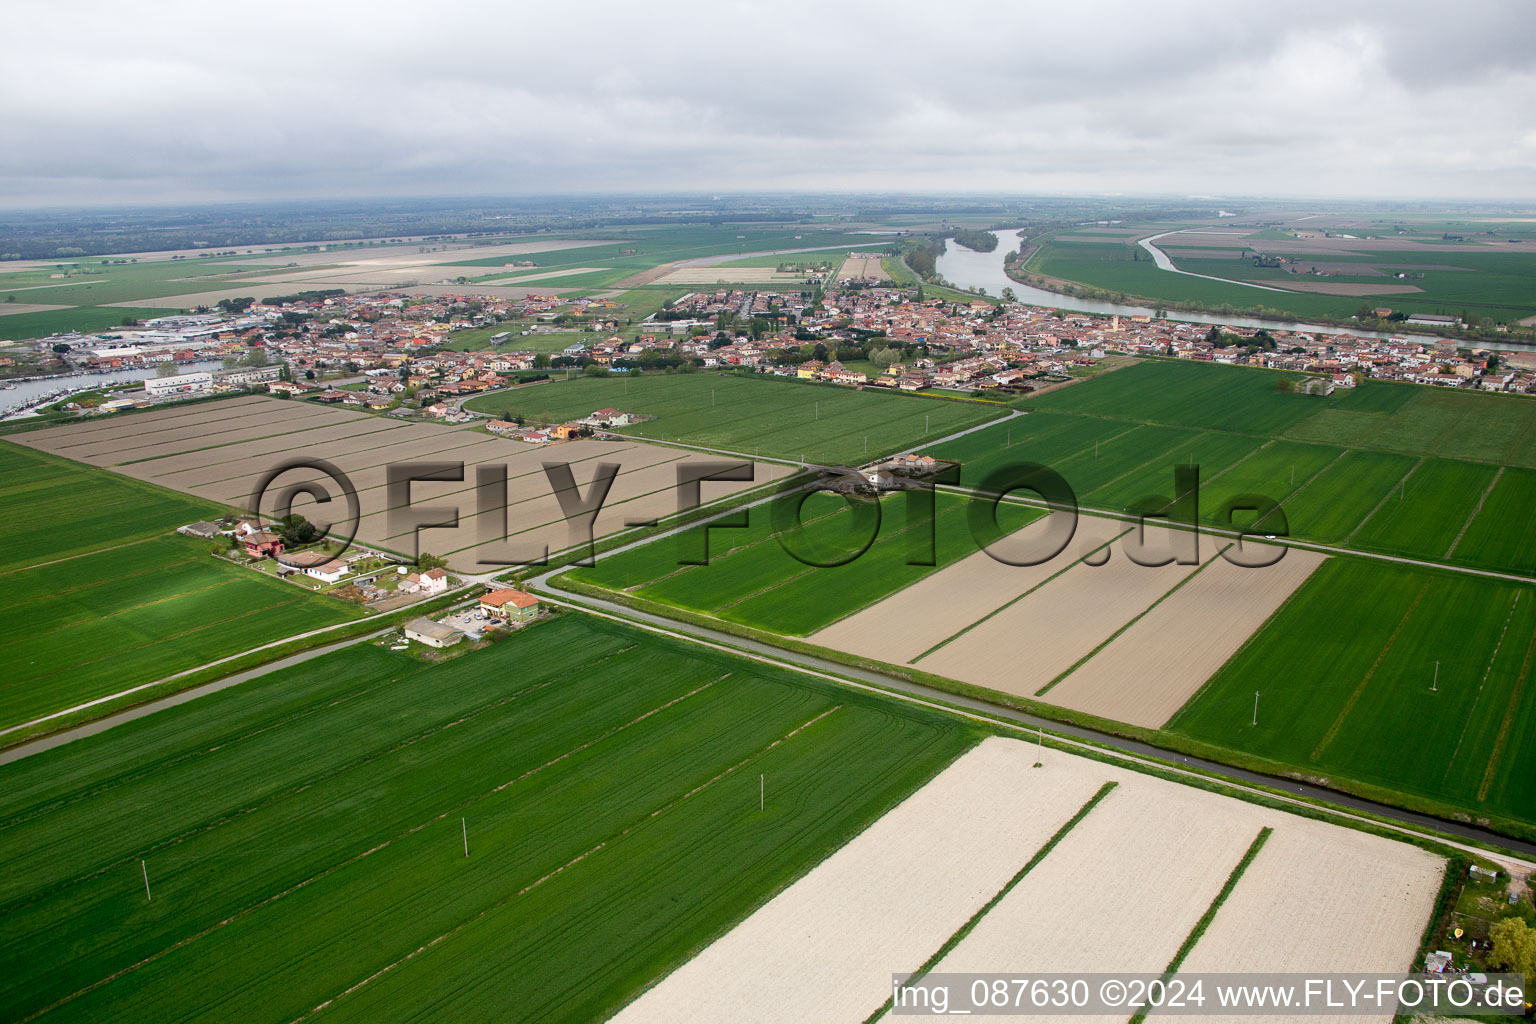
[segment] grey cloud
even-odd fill
[[[192,196],[266,197],[433,192],[795,187],[1027,191],[1033,190],[1471,196],[1536,194],[1536,79],[1520,51],[1532,18],[1525,3],[1458,2],[1236,4],[1201,0],[1059,4],[761,3],[644,4],[278,3],[252,10],[210,4],[29,6],[15,14],[16,45],[0,67],[0,98],[9,114],[0,162],[0,203],[83,202]]]

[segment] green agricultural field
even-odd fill
[[[1494,466],[1443,459],[1429,459],[1423,461],[1402,484],[1395,501],[1392,494],[1349,540],[1352,545],[1367,550],[1399,555],[1438,551],[1443,558],[1451,555],[1451,545],[1469,522],[1477,506],[1500,472]],[[1469,549],[1490,553],[1490,546],[1480,537]],[[1512,570],[1517,563],[1511,561],[1506,563]],[[1536,569],[1535,563],[1522,571]]]
[[[1192,302],[1213,309],[1267,310],[1273,313],[1306,316],[1351,316],[1357,309],[1361,299],[1269,290],[1161,271],[1143,250],[1140,261],[1133,259],[1133,248],[1055,239],[1044,243],[1028,265],[1027,271],[1097,288],[1121,296],[1168,302]],[[1227,274],[1215,275],[1238,278],[1234,264],[1226,265]]]
[[[696,527],[678,536],[599,558],[597,567],[572,570],[571,578],[775,633],[803,636],[815,632],[978,550],[978,542],[969,532],[966,501],[948,494],[936,496],[932,520],[904,494],[884,497],[878,526],[873,525],[872,502],[856,512],[840,497],[821,492],[808,498],[801,511],[804,532],[779,531],[767,504],[750,508],[747,528],[711,528],[708,565],[682,564],[704,550],[703,527]],[[1009,533],[1041,517],[1039,511],[1004,503],[998,513],[1001,530]],[[873,535],[874,540],[865,552],[844,565],[828,565],[858,552]],[[934,565],[909,565],[927,556],[931,543]]]
[[[1536,822],[1536,689],[1528,678],[1536,646],[1536,591],[1527,586],[1351,558],[1330,559],[1167,726],[1172,732],[1289,766],[1305,774],[1406,793],[1436,803],[1443,812],[1519,823],[1529,833]],[[1257,728],[1252,723],[1255,690],[1260,694]]]
[[[608,335],[590,331],[561,331],[524,335],[520,333],[526,327],[515,324],[501,324],[488,327],[466,329],[450,335],[445,348],[452,351],[527,352],[557,354],[567,347],[582,341],[599,340]],[[505,332],[510,336],[499,344],[493,344],[490,339]]]
[[[1208,308],[1259,309],[1286,315],[1352,317],[1362,302],[1387,305],[1404,313],[1474,314],[1498,322],[1517,320],[1536,312],[1529,283],[1536,270],[1536,257],[1527,252],[1503,252],[1491,247],[1478,251],[1437,249],[1429,246],[1413,250],[1373,250],[1364,238],[1351,253],[1319,253],[1311,258],[1320,263],[1361,263],[1361,273],[1326,277],[1328,283],[1394,287],[1410,284],[1417,292],[1348,296],[1274,289],[1310,282],[1281,268],[1257,268],[1234,249],[1231,256],[1183,256],[1179,248],[1199,248],[1198,236],[1173,236],[1159,241],[1184,275],[1160,270],[1144,251],[1138,251],[1130,237],[1109,239],[1058,234],[1044,242],[1029,264],[1029,271],[1127,296],[1167,302],[1194,302]],[[1385,274],[1402,270],[1417,275],[1410,281],[1397,280]],[[1271,286],[1267,289],[1243,285],[1244,281]],[[1300,255],[1300,266],[1305,269],[1309,257]]]
[[[1460,314],[1464,310],[1503,322],[1536,314],[1530,283],[1536,272],[1536,256],[1528,252],[1408,251],[1373,251],[1364,246],[1350,259],[1338,260],[1332,255],[1310,257],[1318,262],[1360,262],[1365,273],[1329,276],[1327,282],[1364,285],[1410,285],[1422,291],[1357,297],[1328,297],[1345,306],[1357,306],[1361,301],[1389,306],[1404,313]],[[1309,280],[1279,268],[1264,269],[1252,267],[1251,262],[1205,258],[1176,258],[1177,267],[1195,273],[1274,283],[1280,287]],[[1373,266],[1387,273],[1401,271],[1419,275],[1407,281],[1368,272]],[[1309,257],[1299,256],[1299,266],[1305,270]],[[1342,315],[1355,312],[1350,307]]]
[[[170,308],[83,306],[61,309],[0,316],[0,340],[44,338],[55,334],[73,332],[93,332],[123,325],[132,320],[141,320],[176,313],[180,310]]]
[[[1513,573],[1536,575],[1536,527],[1532,520],[1532,509],[1536,507],[1536,472],[1525,469],[1507,469],[1498,478],[1482,506],[1450,549],[1450,557],[1455,561],[1478,567]]]
[[[1338,400],[1281,392],[1281,382],[1302,376],[1253,368],[1183,360],[1144,360],[1081,383],[1026,400],[1029,407],[1052,412],[1070,412],[1179,426],[1277,436]]]
[[[1003,416],[1005,411],[986,403],[936,400],[881,391],[871,391],[758,376],[681,374],[619,375],[599,378],[577,377],[468,401],[465,406],[473,411],[500,415],[505,409],[538,423],[560,422],[586,416],[607,406],[656,418],[620,429],[626,435],[719,448],[751,455],[829,463],[860,463]]]
[[[961,485],[976,488],[993,474],[1022,462],[1054,466],[1080,453],[1093,453],[1096,444],[1101,446],[1136,430],[1136,423],[1042,411],[996,424],[930,449],[930,455],[962,465]]]
[[[1536,468],[1536,401],[1528,397],[1448,390],[1407,384],[1381,385],[1367,384],[1358,404],[1355,395],[1332,395],[1317,415],[1290,427],[1286,436],[1335,444]]]
[[[1326,543],[1335,544],[1345,542],[1376,508],[1403,495],[1399,503],[1405,503],[1406,476],[1419,461],[1409,456],[1378,452],[1351,450],[1336,460],[1287,500],[1283,507],[1294,531]]]
[[[605,1018],[875,820],[966,749],[978,733],[957,719],[573,614],[437,665],[373,645],[347,649],[0,768],[0,914],[0,1002],[10,1019],[68,1020],[200,1018],[283,1024],[324,1006],[323,1019],[507,1019],[586,1022]]]
[[[170,535],[176,526],[222,512],[215,505],[4,443],[0,448],[0,532],[5,555],[0,571],[0,659],[7,667],[0,689],[0,727],[11,726],[289,636],[342,622],[363,614],[353,606],[211,557],[209,542]]]
[[[1344,449],[1281,440],[1265,444],[1245,459],[1214,478],[1202,481],[1199,500],[1201,518],[1208,522],[1226,526],[1225,508],[1241,496],[1254,495],[1281,503],[1287,514],[1290,536],[1307,537],[1308,522],[1291,517],[1290,496],[1344,455]],[[1237,521],[1241,523],[1251,521],[1240,516]]]
[[[0,442],[0,573],[168,533],[180,525],[224,513],[212,503],[7,442]]]
[[[95,305],[190,293],[215,288],[238,287],[240,276],[271,276],[273,267],[244,265],[216,260],[157,260],[126,264],[101,265],[98,259],[83,258],[43,269],[8,273],[0,272],[0,293],[16,296],[17,301],[53,304]],[[55,278],[54,273],[69,276]]]
[[[1292,537],[1368,550],[1527,574],[1536,574],[1536,531],[1528,530],[1520,502],[1536,500],[1521,468],[1536,465],[1536,402],[1525,398],[1373,382],[1323,398],[1283,392],[1276,386],[1287,374],[1185,360],[1151,360],[1024,401],[1030,412],[935,448],[934,455],[962,463],[962,484],[976,487],[999,467],[1025,462],[1046,464],[1064,475],[1081,502],[1092,507],[1122,510],[1143,496],[1172,494],[1174,465],[1195,462],[1201,470],[1200,511],[1204,522],[1224,525],[1223,506],[1238,495],[1255,494],[1283,503]],[[1509,466],[1483,513],[1470,519],[1494,475]]]

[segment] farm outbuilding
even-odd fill
[[[463,639],[464,634],[459,630],[427,618],[422,617],[408,621],[404,627],[404,635],[407,640],[421,643],[436,648],[447,648]]]

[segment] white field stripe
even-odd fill
[[[1261,568],[1243,568],[1220,558],[1192,578],[1041,698],[1052,704],[1149,728],[1160,728],[1235,654],[1326,558],[1302,549],[1291,549],[1277,565]]]
[[[1424,850],[1315,821],[1286,817],[1259,853],[1209,927],[1180,968],[1180,972],[1408,972],[1441,882],[1445,862]],[[1291,1018],[1248,1016],[1212,1017],[1202,1021],[1253,1022]],[[1391,1013],[1367,1016],[1330,1018],[1330,1022],[1391,1020]]]
[[[1108,772],[1033,769],[1034,749],[1013,740],[988,739],[955,762],[939,776],[613,1018],[615,1024],[680,1024],[684,1022],[859,1021],[878,1009],[890,993],[890,974],[918,967],[999,890],[1102,785]]]
[[[1261,829],[1256,813],[1214,814],[1210,795],[1167,784],[1149,792],[1134,775],[1119,785],[979,922],[973,931],[932,969],[936,973],[994,973],[1159,972],[1164,970]],[[989,1017],[1046,1024],[1050,1015]],[[1074,1016],[1061,1021],[1125,1021],[1124,1013],[1112,1018]],[[1067,770],[1083,770],[1084,764],[1074,761]]]

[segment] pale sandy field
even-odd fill
[[[81,461],[103,464],[117,464],[204,449],[223,444],[266,438],[277,438],[335,424],[334,420],[322,416],[298,414],[296,409],[296,414],[290,419],[222,429],[212,423],[163,436],[141,439],[150,442],[136,444],[129,448],[92,457],[81,457]]]
[[[1245,569],[1219,557],[1042,697],[1049,703],[1149,728],[1161,728],[1323,562],[1326,556],[1292,547],[1276,566]]]
[[[862,1021],[890,995],[890,973],[910,971],[927,961],[968,916],[983,906],[1106,781],[1118,783],[976,926],[934,969],[943,972],[1160,972],[1167,965],[1265,826],[1275,830],[1181,970],[1406,970],[1433,905],[1444,861],[1413,847],[1144,775],[1079,756],[996,737],[985,740],[930,783],[613,1018],[624,1024],[733,1021]]]
[[[465,295],[488,296],[507,299],[521,299],[532,295],[543,296],[557,296],[571,290],[552,287],[548,285],[520,286],[492,285],[456,285],[424,284],[393,289],[411,295],[447,295],[460,296]]]
[[[391,528],[387,512],[386,465],[402,461],[466,462],[463,480],[413,484],[412,504],[458,506],[461,519],[458,528],[423,532],[423,549],[448,556],[454,568],[475,571],[482,541],[476,516],[476,466],[487,462],[508,465],[508,532],[522,551],[530,539],[548,540],[555,551],[565,546],[570,530],[542,467],[544,462],[568,462],[584,494],[600,461],[617,462],[622,468],[595,523],[596,536],[625,529],[625,520],[660,517],[676,512],[676,463],[705,460],[680,450],[633,441],[612,442],[589,440],[539,447],[447,426],[407,423],[255,396],[186,409],[168,409],[102,423],[67,425],[28,433],[16,439],[32,447],[111,466],[121,473],[241,508],[255,483],[277,462],[300,455],[328,460],[349,476],[358,492],[361,515],[357,537],[400,550],[401,527]],[[705,487],[706,502],[784,476],[788,468],[758,463],[756,482],[720,483]],[[315,508],[305,497],[295,503],[294,511],[329,521],[334,507]],[[269,490],[270,501],[285,486],[316,475],[296,472],[279,478]]]
[[[533,273],[487,281],[481,283],[494,285],[509,284],[518,284],[577,275],[585,273],[599,272],[606,268],[588,267],[570,268]]]
[[[1303,819],[1276,830],[1181,967],[1181,972],[1374,972],[1409,971],[1442,878],[1443,860],[1417,848]],[[1279,1017],[1205,1017],[1212,1021],[1253,1021],[1295,1019]],[[1390,1013],[1371,1016],[1329,1018],[1340,1021],[1389,1021]]]
[[[325,252],[277,253],[248,256],[230,257],[225,262],[282,267],[295,263],[300,266],[345,265],[356,267],[382,267],[421,266],[468,260],[476,260],[505,256],[510,263],[534,253],[613,244],[609,241],[591,240],[561,240],[550,239],[494,245],[464,245],[442,248],[442,243],[409,243],[378,249],[333,249]],[[428,253],[416,251],[422,247],[437,247],[439,251]]]
[[[151,462],[122,468],[122,471],[163,485],[182,489],[251,472],[254,467],[247,459],[270,460],[279,453],[287,455],[293,448],[323,443],[330,445],[353,439],[359,447],[400,445],[414,436],[411,426],[370,417],[357,423],[340,422],[270,438],[237,442],[212,449],[156,458]]]
[[[1056,973],[1101,972],[1158,973],[1165,969],[1263,827],[1261,810],[1173,784],[1143,785],[1154,780],[1128,773],[1112,773],[1121,783],[933,969],[942,973]],[[997,1018],[1015,1021],[1122,1021],[1128,1016],[1020,1015]],[[1215,813],[1214,800],[1230,805]]]
[[[837,852],[613,1018],[614,1024],[645,1024],[863,1021],[889,995],[891,972],[915,969],[990,898],[1091,796],[1102,782],[1088,772],[1042,772],[1031,768],[1033,756],[1016,757],[1016,741],[988,741],[975,748]]]
[[[332,284],[316,283],[312,286],[303,284],[268,284],[252,281],[237,287],[223,287],[219,289],[174,295],[106,303],[100,305],[114,307],[136,307],[166,309],[191,309],[203,305],[212,306],[220,300],[249,297],[257,300],[317,288],[334,288],[343,286]],[[362,287],[347,287],[346,292],[357,292],[370,290]]]
[[[883,281],[892,280],[883,268],[880,257],[876,255],[851,255],[846,257],[836,276],[839,280],[846,279],[858,279],[862,278]]]
[[[309,426],[334,425],[335,421],[325,417],[295,415],[277,411],[219,421],[205,421],[178,426],[130,437],[104,438],[73,444],[60,449],[59,454],[96,464],[117,464],[153,457],[163,450],[181,452],[192,446],[207,448],[235,441],[303,430]]]
[[[1175,564],[1153,568],[1133,563],[1119,541],[1110,550],[1110,558],[1101,566],[1079,563],[993,617],[916,663],[920,669],[1020,696],[1031,696],[1094,649],[1191,573],[1195,567]],[[1201,555],[1207,559],[1216,554],[1213,544],[1203,543]],[[1149,527],[1149,544],[1166,531]]]
[[[161,429],[180,423],[199,422],[217,418],[211,405],[170,406],[138,412],[128,417],[108,417],[93,419],[51,427],[46,432],[51,450],[73,443],[73,439],[96,436],[132,436]],[[217,403],[219,414],[226,417],[248,414],[266,406],[269,399],[257,396],[224,399]],[[16,443],[27,443],[25,439],[28,435],[17,436]]]
[[[733,267],[720,265],[682,267],[670,271],[655,282],[662,284],[714,284],[718,282],[752,284],[766,284],[804,281],[808,275],[795,273],[781,273],[772,267]]]
[[[28,313],[43,312],[53,310],[71,308],[67,305],[28,303],[18,301],[13,303],[0,302],[0,316]],[[0,284],[0,290],[3,290],[3,284]]]
[[[277,437],[245,440],[202,451],[190,450],[182,454],[163,456],[132,470],[144,473],[146,479],[156,480],[189,471],[210,468],[221,465],[233,465],[236,471],[250,471],[257,467],[250,464],[241,465],[241,460],[267,458],[294,445],[305,445],[322,441],[333,442],[349,438],[372,438],[380,447],[397,444],[423,435],[417,432],[428,428],[373,416],[361,416],[351,420],[333,420],[321,427],[308,427]]]
[[[1287,279],[1279,282],[1279,287],[1293,291],[1343,296],[1388,295],[1423,292],[1422,288],[1413,285],[1364,283],[1353,283]],[[1265,280],[1258,283],[1272,284],[1272,281]]]
[[[1011,566],[980,550],[898,592],[827,627],[808,638],[819,645],[895,664],[904,664],[1066,568],[1072,555],[1067,553],[1035,566]],[[1118,521],[1080,516],[1071,551],[1080,550],[1083,543],[1101,544],[1128,528]],[[1051,526],[1049,517],[1026,526],[1016,536],[1021,542],[1038,543]]]

